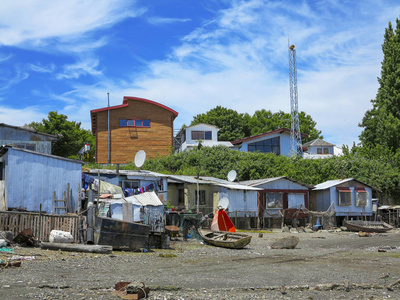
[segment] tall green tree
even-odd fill
[[[243,138],[247,136],[250,136],[251,132],[249,125],[250,116],[247,114],[241,114],[234,110],[218,106],[205,113],[196,115],[191,123],[191,125],[202,123],[210,124],[216,126],[221,129],[218,133],[218,139],[221,141],[231,141]]]
[[[263,109],[255,112],[250,120],[251,135],[255,135],[281,128],[291,128],[291,117],[290,113],[286,113],[281,111],[274,113],[268,110]],[[319,138],[323,138],[320,131],[315,128],[316,124],[312,117],[308,115],[303,111],[299,113],[300,132],[306,134],[310,136],[302,142],[307,142]]]
[[[88,142],[91,146],[90,157],[94,157],[94,152],[95,138],[89,130],[81,129],[81,122],[67,121],[68,117],[65,115],[53,111],[48,113],[48,118],[44,119],[40,122],[33,122],[27,125],[40,132],[51,134],[60,136],[56,142],[52,147],[52,154],[64,157],[79,158],[78,154],[81,148]]]
[[[379,145],[389,149],[392,153],[396,152],[400,145],[400,21],[396,18],[396,30],[393,29],[391,22],[385,30],[384,39],[382,46],[384,56],[381,68],[381,76],[378,80],[379,84],[379,88],[375,99],[371,100],[372,108],[366,112],[359,126],[364,128],[360,136],[363,147],[373,148]]]

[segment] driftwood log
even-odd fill
[[[101,254],[108,254],[112,253],[112,246],[104,245],[91,245],[77,244],[55,243],[42,242],[41,244],[41,248],[47,250],[45,249],[52,250],[59,250],[73,252],[98,253]]]

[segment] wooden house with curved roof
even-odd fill
[[[92,131],[96,139],[96,146],[95,161],[100,164],[127,163],[134,161],[135,154],[140,150],[144,150],[148,158],[168,155],[171,151],[173,146],[173,123],[178,114],[176,111],[166,106],[151,100],[135,97],[124,97],[121,105],[113,106],[91,110],[91,119]]]

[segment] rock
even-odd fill
[[[51,243],[71,243],[75,240],[74,239],[70,232],[68,232],[57,230],[53,230],[50,232],[49,241]]]
[[[285,237],[278,240],[271,244],[271,248],[274,249],[293,249],[296,247],[300,240],[298,237],[294,236],[288,236],[290,237]]]
[[[359,237],[370,237],[371,235],[371,234],[366,232],[360,231],[358,234]]]

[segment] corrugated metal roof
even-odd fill
[[[136,195],[126,198],[124,199],[127,200],[128,202],[135,203],[133,204],[137,203],[134,199],[138,201],[142,206],[162,206],[163,204],[154,191],[150,192],[146,192],[142,194]]]
[[[375,188],[370,185],[364,183],[356,179],[352,178],[347,178],[347,179],[340,180],[342,179],[330,180],[323,183],[317,184],[313,190],[322,190],[330,188],[338,185],[344,183],[352,181],[356,181],[377,191],[381,191],[379,189]]]
[[[285,179],[298,184],[304,186],[308,188],[312,188],[315,186],[313,185],[307,184],[297,181],[285,176],[280,176],[282,177],[265,178],[261,179],[244,181],[243,181],[239,183],[250,186],[258,186],[267,183],[273,182],[278,180]]]
[[[119,170],[119,175],[129,176],[142,177],[153,177],[166,178],[170,175],[167,175],[155,172],[143,170]],[[87,170],[84,170],[84,173],[97,174],[100,172],[100,174],[117,175],[117,171],[116,170],[102,169],[91,169]]]
[[[249,186],[234,182],[232,182],[218,178],[201,176],[198,178],[194,176],[176,175],[168,175],[169,180],[173,181],[174,182],[183,182],[193,184],[198,184],[196,183],[202,184],[215,185],[225,187],[230,189],[243,190],[261,190],[261,189]]]

